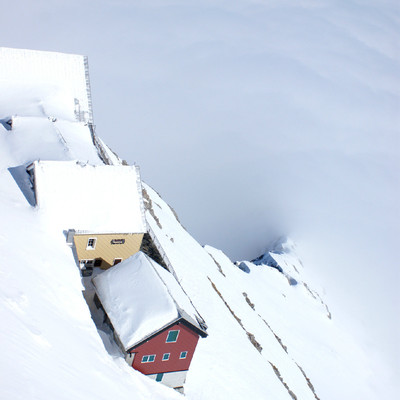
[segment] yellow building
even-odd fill
[[[138,166],[91,165],[74,161],[36,161],[27,168],[35,193],[36,205],[45,215],[53,226],[66,233],[68,244],[72,247],[75,258],[84,275],[90,275],[94,267],[106,269],[118,263],[139,251],[146,228],[140,176]]]
[[[90,270],[90,267],[98,267],[106,269],[128,258],[140,250],[143,237],[143,233],[110,233],[104,234],[98,233],[87,233],[75,232],[73,236],[73,244],[82,270]]]

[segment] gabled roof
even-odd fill
[[[139,171],[137,166],[125,166],[91,165],[73,161],[35,161],[34,166],[35,192],[37,204],[40,210],[55,220],[65,230],[74,229],[79,233],[144,233],[146,229]]]
[[[190,327],[203,337],[207,336],[205,329],[199,324],[201,319],[189,299],[171,273],[164,269],[142,252],[138,252],[128,259],[97,276],[93,280],[96,292],[125,350],[131,349],[150,337],[174,323],[181,321]]]

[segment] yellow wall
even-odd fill
[[[139,251],[142,241],[143,236],[142,232],[137,234],[74,234],[74,243],[79,261],[89,259],[102,259],[101,268],[106,269],[113,265],[116,258],[122,258],[123,261]],[[94,249],[87,249],[88,239],[92,238],[96,239],[96,244]],[[125,244],[111,244],[112,239],[116,240],[121,239],[125,240]]]

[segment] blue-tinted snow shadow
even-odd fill
[[[250,269],[246,263],[244,262],[239,262],[241,263],[237,264],[238,268],[242,270],[242,271],[246,273],[250,273]]]
[[[30,179],[29,180],[29,175],[26,170],[26,165],[20,165],[22,166],[12,167],[8,168],[8,170],[19,187],[24,196],[28,202],[31,206],[35,206],[36,202],[35,196]]]
[[[12,117],[7,117],[0,119],[0,124],[8,131],[12,130]]]

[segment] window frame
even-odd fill
[[[97,238],[95,237],[89,237],[87,243],[86,250],[95,250],[95,249],[97,242]],[[92,242],[93,240],[93,244],[91,245],[89,244],[91,240]]]
[[[168,331],[167,337],[166,340],[165,344],[166,343],[176,343],[178,339],[180,331],[179,329],[177,330],[173,329],[175,330],[172,330]],[[175,332],[177,332],[175,339],[176,340],[168,340],[170,335],[171,334]]]
[[[142,356],[141,364],[142,363],[148,363],[155,362],[156,355],[154,354],[150,354],[152,355],[146,355]]]

